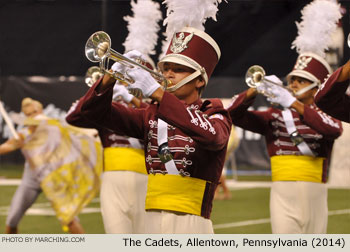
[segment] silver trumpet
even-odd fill
[[[132,85],[135,81],[129,76],[125,73],[119,72],[112,72],[108,71],[109,60],[114,60],[112,61],[118,62],[128,68],[138,67],[150,73],[156,81],[162,85],[165,90],[170,83],[163,75],[148,68],[140,63],[132,60],[117,52],[111,48],[111,40],[108,34],[102,31],[97,32],[93,33],[87,41],[85,47],[85,54],[88,59],[92,62],[99,62],[100,69],[103,74],[110,74],[114,78],[119,81]]]
[[[100,68],[96,66],[89,67],[85,75],[85,82],[87,85],[87,86],[91,87],[98,79],[102,77],[104,73],[100,70]]]
[[[253,65],[248,69],[246,73],[245,78],[246,83],[249,87],[256,88],[262,84],[262,82],[266,82],[270,83],[274,85],[278,85],[278,86],[286,89],[294,95],[294,92],[288,88],[280,84],[269,80],[265,78],[266,73],[262,66],[257,65]],[[262,91],[257,91],[267,97],[276,97],[272,94],[267,92]]]

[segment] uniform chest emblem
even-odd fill
[[[185,37],[185,35],[182,31],[177,38],[175,33],[172,40],[172,43],[170,49],[173,53],[179,53],[185,50],[185,49],[189,47],[187,45],[192,38],[193,37],[193,33],[192,33]]]
[[[302,70],[307,67],[310,62],[311,62],[312,58],[313,57],[303,56],[301,57],[299,57],[294,67],[295,69]]]

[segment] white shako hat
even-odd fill
[[[287,76],[288,82],[292,76],[297,76],[302,77],[313,82],[312,84],[302,90],[297,91],[299,95],[323,83],[332,72],[331,68],[325,59],[325,51],[330,43],[332,34],[336,29],[338,20],[341,18],[341,12],[340,5],[335,2],[337,1],[325,0],[315,0],[305,6],[301,11],[302,17],[301,16],[302,22],[296,22],[298,33],[296,38],[292,43],[292,49],[296,48],[299,55],[292,71]]]
[[[197,77],[201,75],[206,85],[220,58],[221,54],[219,47],[213,38],[203,31],[192,27],[184,27],[173,35],[168,48],[164,57],[162,57],[158,63],[158,67],[162,70],[165,62],[171,62],[187,66],[195,70],[195,72],[185,78],[174,86],[169,87],[168,90],[171,91],[175,90]]]

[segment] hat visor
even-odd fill
[[[158,62],[158,66],[162,72],[164,68],[164,63],[168,62],[170,63],[174,63],[186,66],[196,71],[197,70],[201,70],[202,68],[194,61],[190,58],[186,56],[177,54],[170,54],[165,56]],[[208,80],[208,76],[207,76],[206,72],[203,74],[202,75],[205,81],[205,84],[207,84]]]
[[[312,82],[316,82],[319,83],[319,80],[313,75],[308,72],[307,72],[303,70],[294,70],[288,74],[287,77],[287,81],[289,82],[292,77],[292,76],[296,76],[304,78]]]

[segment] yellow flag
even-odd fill
[[[35,126],[35,131],[26,138],[22,150],[23,153],[40,182],[42,190],[50,201],[54,210],[56,211],[57,218],[61,221],[62,225],[66,225],[71,222],[76,215],[93,199],[98,192],[100,187],[100,175],[102,171],[102,147],[100,142],[77,128],[64,124],[54,119],[44,119],[40,120],[30,119],[24,123],[28,126]]]

